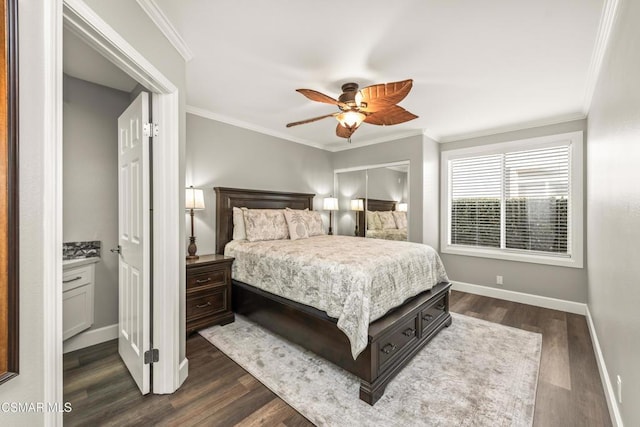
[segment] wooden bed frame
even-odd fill
[[[354,360],[351,354],[350,344],[345,334],[336,327],[337,319],[328,317],[325,313],[312,307],[291,301],[236,280],[232,280],[232,303],[234,311],[293,342],[315,353],[355,375],[361,380],[359,398],[372,405],[382,396],[388,383],[411,359],[421,349],[442,329],[452,323],[449,311],[449,295],[450,283],[439,283],[432,289],[407,300],[403,305],[392,310],[383,317],[370,324],[367,348]],[[232,239],[233,223],[232,207],[281,209],[287,207],[298,209],[312,208],[314,194],[259,191],[216,187],[216,253],[223,254],[225,245]]]
[[[367,229],[366,224],[366,211],[394,211],[396,206],[397,201],[392,201],[373,199],[369,199],[359,198],[362,200],[365,207],[365,212],[362,212],[358,217],[358,236],[365,237]]]

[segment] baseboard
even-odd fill
[[[118,324],[114,324],[81,333],[63,342],[63,353],[66,353],[80,349],[111,340],[118,338]]]
[[[452,281],[452,289],[460,291],[485,296],[536,306],[577,314],[585,315],[587,307],[585,303],[581,303],[542,296],[501,289],[485,286],[456,281]]]
[[[614,427],[623,427],[623,424],[613,386],[611,382],[597,335],[591,314],[587,305],[586,310],[586,315],[587,323],[591,338],[602,383],[612,423]]]
[[[178,387],[179,387],[183,384],[186,379],[188,375],[188,371],[189,363],[188,359],[185,357],[183,361],[180,363],[179,368],[179,382]]]

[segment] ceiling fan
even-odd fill
[[[308,89],[295,90],[313,101],[337,105],[340,111],[325,115],[287,124],[286,127],[290,127],[313,122],[329,117],[335,117],[339,122],[336,129],[337,136],[348,139],[351,143],[351,135],[355,132],[362,122],[383,126],[400,124],[414,119],[418,117],[396,104],[405,98],[412,87],[412,78],[402,81],[369,86],[360,90],[357,83],[347,83],[342,85],[342,93],[337,100],[314,90]]]

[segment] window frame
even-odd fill
[[[445,254],[461,255],[550,265],[577,268],[583,268],[584,200],[583,202],[584,183],[583,130],[565,133],[517,140],[441,151],[441,225],[440,242],[441,252]],[[565,143],[570,143],[570,202],[569,229],[571,254],[567,255],[554,255],[537,252],[526,252],[502,248],[476,247],[450,244],[451,205],[450,182],[451,172],[449,165],[451,160],[462,158],[494,154],[502,154],[514,151],[530,150],[556,146]],[[501,228],[504,227],[504,218],[501,218]]]

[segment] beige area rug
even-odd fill
[[[373,407],[359,400],[359,382],[356,377],[310,352],[288,342],[237,315],[235,323],[224,326],[214,326],[199,333],[316,425],[325,426],[532,426],[542,339],[540,334],[508,327],[453,313],[453,324],[439,333],[389,384],[384,395]]]

